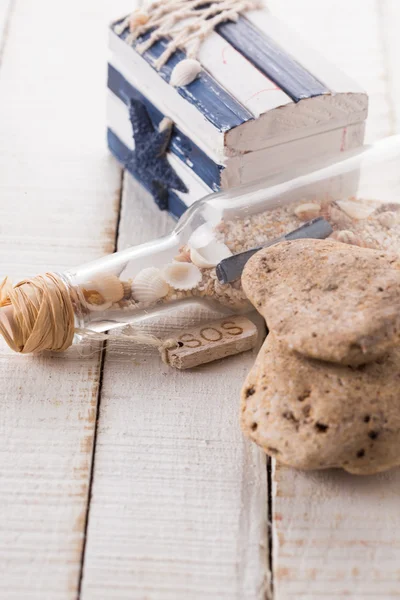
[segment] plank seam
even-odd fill
[[[102,391],[107,347],[107,340],[101,346],[99,377],[99,381],[96,402],[96,409],[94,431],[88,487],[85,521],[83,529],[83,539],[81,557],[79,568],[77,592],[76,600],[81,600],[82,588],[85,564],[87,540],[88,535],[90,512],[92,497],[95,468],[96,445],[99,422]],[[124,179],[125,175],[123,170],[121,170],[116,224],[115,228],[114,247],[114,253],[117,249],[121,219],[122,198],[124,185]]]

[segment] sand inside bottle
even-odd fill
[[[124,277],[124,268],[119,275],[106,273],[79,284],[78,294],[81,304],[79,311],[87,323],[101,319],[118,320],[120,315],[122,321],[129,319],[129,315],[144,309],[150,309],[157,305],[189,298],[204,298],[211,299],[235,312],[245,312],[250,306],[241,286],[240,278],[230,284],[221,284],[218,280],[215,267],[224,258],[267,243],[300,227],[303,223],[319,216],[324,217],[333,228],[332,238],[342,242],[368,248],[379,249],[398,253],[400,236],[400,203],[385,203],[378,200],[351,197],[336,201],[326,199],[321,201],[302,199],[296,202],[242,217],[221,220],[211,231],[211,239],[206,239],[204,246],[196,233],[177,252],[172,262],[139,270],[133,278]]]

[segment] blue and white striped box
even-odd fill
[[[202,68],[197,78],[187,85],[176,87],[170,84],[171,74],[176,65],[186,58],[185,52],[178,49],[160,70],[156,69],[156,61],[167,47],[168,39],[162,37],[143,52],[138,52],[151,34],[151,30],[133,40],[128,28],[121,26],[122,19],[112,24],[110,30],[110,59],[108,69],[108,143],[112,152],[143,185],[151,191],[160,206],[178,217],[196,200],[213,191],[224,190],[274,174],[305,158],[310,159],[362,145],[368,106],[368,96],[348,77],[324,59],[319,52],[307,47],[296,34],[279,21],[266,8],[245,11],[234,21],[222,22],[202,40],[196,57]],[[147,156],[154,141],[153,157],[158,156],[160,138],[156,136],[166,119],[174,125],[160,165]]]

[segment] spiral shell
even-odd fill
[[[85,299],[87,309],[93,312],[98,312],[102,311],[107,310],[112,306],[112,301],[107,301],[101,293],[96,289],[86,288],[86,287],[81,290]]]
[[[134,299],[139,302],[154,302],[166,296],[169,290],[168,284],[162,276],[161,272],[158,268],[152,267],[144,269],[138,273],[132,284],[132,295]]]
[[[191,261],[197,266],[201,268],[211,268],[216,266],[222,260],[231,256],[233,254],[228,247],[224,243],[216,241],[212,241],[205,247],[197,249],[191,248],[190,255]]]
[[[103,298],[105,302],[110,302],[112,303],[117,302],[123,298],[124,292],[123,285],[117,276],[110,274],[103,274],[85,283],[83,287],[87,290],[96,290]]]
[[[179,262],[172,262],[164,268],[163,275],[165,279],[169,284],[172,287],[177,290],[190,290],[196,287],[200,283],[202,276],[200,269],[195,265],[191,263]]]
[[[170,80],[170,84],[174,87],[180,87],[185,86],[193,82],[202,70],[201,64],[197,60],[193,59],[184,59],[177,64],[174,68],[171,74]]]

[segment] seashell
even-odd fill
[[[84,297],[86,301],[86,307],[91,311],[95,312],[108,310],[112,305],[112,301],[107,301],[97,289],[91,289],[83,288],[82,291]]]
[[[363,245],[359,237],[353,232],[349,230],[340,230],[342,231],[337,231],[333,233],[330,237],[342,243],[359,246]]]
[[[139,9],[135,11],[134,11],[130,17],[129,18],[129,31],[132,33],[139,27],[146,24],[149,20],[150,18],[149,14]]]
[[[196,249],[192,248],[190,251],[190,258],[195,265],[201,268],[211,268],[216,266],[222,260],[233,255],[228,247],[223,242],[213,241],[202,248]]]
[[[176,256],[174,257],[174,261],[179,262],[189,262],[191,261],[189,248],[185,246],[179,250],[180,253]]]
[[[191,263],[179,262],[173,262],[165,267],[163,273],[164,278],[170,285],[172,287],[177,290],[189,290],[195,288],[200,283],[202,276],[200,269],[195,265]]]
[[[390,211],[392,212],[396,212],[400,210],[400,203],[394,202],[390,202],[382,204],[378,207],[376,212],[379,213]]]
[[[340,209],[348,216],[353,219],[358,220],[366,219],[374,212],[375,208],[372,206],[361,202],[357,202],[352,200],[341,200],[336,202]]]
[[[177,64],[172,71],[169,84],[175,87],[180,87],[185,86],[189,84],[194,81],[202,70],[201,64],[197,60],[193,59],[184,59]]]
[[[169,290],[168,284],[163,277],[160,270],[155,267],[150,267],[144,269],[138,273],[133,282],[131,288],[134,300],[141,302],[154,302],[166,296]]]
[[[132,288],[131,290],[132,285],[132,281],[130,280],[128,281],[122,281],[123,291],[124,291],[123,300],[127,300],[131,298],[132,292]]]
[[[382,212],[377,215],[377,219],[382,226],[388,229],[390,229],[395,223],[397,215],[394,212],[390,211],[385,211],[387,212]]]
[[[295,215],[300,219],[304,221],[310,220],[319,216],[321,212],[321,208],[319,204],[313,203],[305,203],[296,207],[294,210]]]
[[[124,292],[123,285],[119,278],[113,274],[105,273],[107,274],[100,275],[85,283],[85,289],[95,290],[102,296],[105,302],[117,302],[123,298]]]

